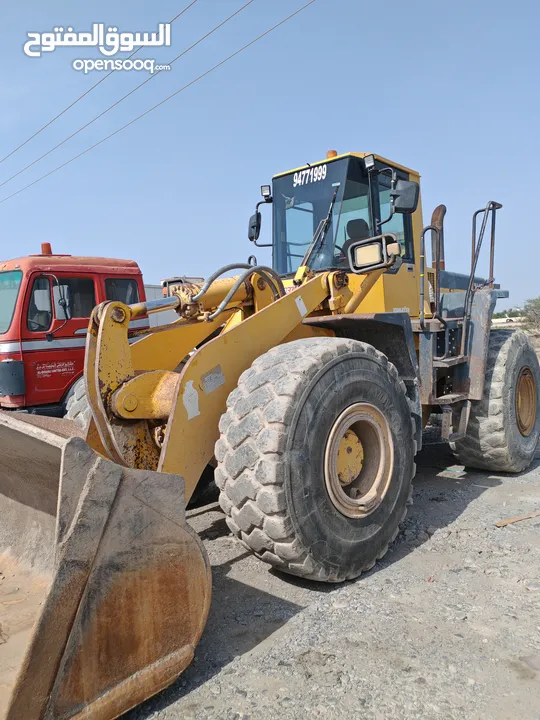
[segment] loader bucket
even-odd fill
[[[201,541],[185,521],[184,481],[177,475],[124,468],[98,455],[80,436],[78,428],[67,421],[0,413],[0,719],[25,720],[80,718],[111,720],[170,684],[192,660],[194,649],[202,633],[210,607],[211,581],[208,558]]]

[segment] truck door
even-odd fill
[[[24,312],[22,326],[22,345],[28,406],[46,405],[60,406],[72,384],[83,372],[86,333],[91,312],[96,303],[95,283],[93,278],[81,274],[58,272],[54,274],[36,274],[31,283]]]

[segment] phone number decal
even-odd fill
[[[323,180],[327,177],[327,165],[318,165],[320,166],[313,167],[294,173],[293,180],[293,187]]]

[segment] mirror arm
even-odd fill
[[[382,174],[390,174],[391,178],[390,201],[390,213],[387,219],[379,223],[379,228],[390,221],[393,217],[395,213],[395,202],[393,194],[395,190],[397,179],[397,174],[395,170],[389,167],[385,167],[378,171]]]
[[[397,178],[397,174],[395,170],[393,168],[389,167],[384,167],[377,171],[378,174],[387,174],[391,177],[392,181],[393,186],[394,185]]]
[[[382,220],[379,224],[379,228],[390,221],[394,215],[395,213],[394,206],[394,202],[393,198],[391,198],[390,207],[390,214],[388,218],[383,221]]]
[[[259,211],[259,207],[262,205],[268,204],[273,202],[273,200],[272,196],[269,196],[260,201],[256,204],[256,213],[260,212]],[[264,244],[258,243],[257,239],[252,240],[255,246],[260,247],[272,247],[274,243],[268,243]]]
[[[375,220],[376,227],[374,231],[378,232],[382,226],[391,220],[395,213],[394,206],[394,200],[391,193],[395,190],[397,179],[397,172],[389,166],[378,169],[374,167],[368,170],[368,180],[370,191],[370,199],[371,197],[371,175],[385,174],[391,176],[391,191],[390,214],[388,218],[383,221]]]
[[[49,330],[45,336],[47,341],[51,341],[56,333],[63,329],[69,320],[66,309],[67,303],[64,293],[63,288],[60,284],[58,278],[55,274],[51,273],[41,273],[39,277],[52,277],[56,283],[58,287],[59,291],[59,303],[63,310],[64,311],[65,319],[62,325],[54,330]],[[54,311],[54,301],[52,305]],[[54,293],[53,298],[54,300]]]

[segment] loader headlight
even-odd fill
[[[261,188],[261,194],[263,198],[267,201],[272,198],[271,197],[271,186],[269,185],[262,185]]]

